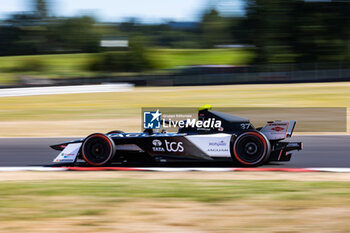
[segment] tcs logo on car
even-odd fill
[[[184,150],[183,143],[181,142],[168,142],[166,139],[165,142],[166,150],[169,152],[183,152]]]

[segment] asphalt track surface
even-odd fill
[[[274,162],[270,164],[264,165],[264,167],[280,168],[284,168],[333,167],[350,167],[350,136],[294,136],[291,141],[300,141],[304,143],[304,149],[301,151],[295,151],[290,162]],[[72,140],[72,138],[0,138],[0,167],[9,166],[53,166],[52,160],[58,155],[58,151],[52,150],[48,145],[56,144]],[[187,164],[179,163],[177,164],[159,164],[156,166],[165,167],[169,166],[176,167],[232,167],[232,164],[204,163],[193,163]],[[131,164],[128,166],[155,166],[153,165],[146,165],[139,163],[141,164]],[[113,166],[123,166],[117,164]]]

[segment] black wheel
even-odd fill
[[[112,160],[115,154],[115,145],[113,141],[107,136],[103,134],[96,133],[89,136],[84,140],[82,147],[82,156],[85,161],[89,164],[93,166],[101,166],[106,164]]]
[[[121,134],[125,132],[118,130],[114,130],[116,131],[111,131],[107,133],[107,135],[112,134]]]
[[[233,160],[245,166],[257,166],[261,165],[267,161],[270,155],[271,145],[266,136],[259,132],[255,131],[249,131],[241,134],[237,137],[233,144],[232,157]]]

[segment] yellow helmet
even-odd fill
[[[209,110],[213,107],[212,106],[207,104],[205,105],[204,105],[198,108],[198,111]]]

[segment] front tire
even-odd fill
[[[244,132],[237,137],[233,144],[231,156],[233,160],[241,165],[246,166],[258,166],[264,164],[269,158],[271,151],[271,146],[269,141],[266,136],[261,133],[257,131],[248,131]]]
[[[108,163],[114,158],[116,150],[115,149],[115,145],[112,139],[107,136],[103,134],[97,133],[96,133],[87,137],[84,141],[82,147],[82,156],[85,161],[89,164],[93,166],[102,166]]]

